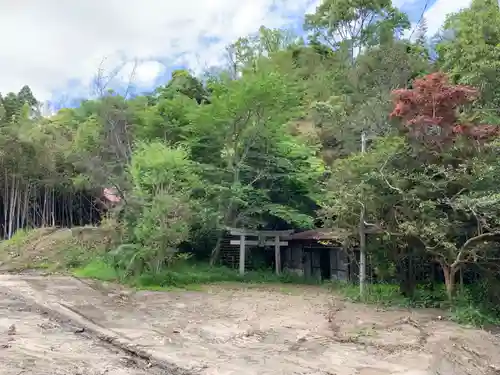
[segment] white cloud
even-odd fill
[[[71,92],[86,95],[87,86],[95,75],[103,58],[109,57],[104,66],[109,68],[123,67],[117,76],[127,82],[133,65],[132,61],[139,61],[134,76],[134,82],[145,87],[154,83],[156,77],[164,72],[165,65],[170,67],[184,65],[193,69],[198,69],[222,62],[225,46],[237,38],[255,31],[263,24],[269,27],[282,27],[290,22],[289,16],[302,15],[306,10],[313,11],[320,0],[142,0],[89,0],[81,1],[39,0],[0,0],[0,92],[17,91],[25,84],[29,84],[38,98],[49,99],[54,92],[71,96]],[[458,3],[465,3],[469,0],[439,0],[428,12],[429,29],[435,24],[436,11],[455,10]],[[81,86],[68,89],[68,82],[82,82]],[[398,5],[412,3],[418,0],[396,0]]]
[[[446,19],[447,15],[451,13],[457,12],[471,5],[471,0],[438,0],[425,12],[424,16],[427,22],[428,32],[429,36],[435,35],[439,30],[443,24]]]
[[[393,0],[392,2],[394,6],[399,7],[405,6],[414,5],[414,4],[419,2],[419,0]]]
[[[165,71],[165,66],[161,62],[155,61],[148,61],[141,62],[137,61],[131,61],[126,63],[121,69],[118,74],[118,78],[123,82],[131,82],[140,86],[145,87],[149,87],[154,84],[156,79],[159,75]]]
[[[443,25],[448,15],[459,11],[469,6],[470,6],[472,0],[438,0],[424,12],[424,17],[427,23],[427,36],[432,37],[437,34]],[[405,31],[403,36],[407,38],[411,36],[413,40],[417,36],[414,32],[418,26],[418,20],[412,23],[410,29]],[[404,3],[405,7],[411,6],[416,7],[418,0],[409,0],[405,2],[404,0],[397,0],[393,3]],[[424,6],[422,3],[422,10],[419,10],[418,15],[419,19]]]
[[[224,46],[239,37],[255,31],[262,24],[271,27],[283,26],[289,22],[288,17],[304,11],[312,0],[154,0],[143,1],[135,0],[88,0],[84,1],[32,0],[15,1],[9,0],[0,0],[0,92],[16,91],[25,84],[29,84],[37,96],[49,99],[51,92],[62,90],[70,80],[81,80],[87,84],[96,73],[100,62],[106,56],[119,56],[123,64],[138,58],[141,63],[137,67],[135,78],[144,84],[153,83],[155,76],[164,69],[158,61],[174,65],[186,64],[192,67],[219,62],[224,50]],[[129,64],[124,67],[125,71],[131,68]],[[213,41],[208,47],[207,40]]]
[[[309,14],[314,13],[317,7],[321,4],[321,0],[313,0],[306,9],[306,12],[304,13]]]

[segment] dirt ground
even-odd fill
[[[441,319],[438,311],[386,310],[360,304],[350,304],[322,289],[310,287],[280,289],[272,287],[211,286],[200,292],[162,292],[130,291],[117,286],[67,277],[51,277],[3,275],[0,279],[0,375],[28,374],[202,374],[275,375],[279,374],[324,375],[500,375],[500,338],[484,331],[463,328]],[[33,301],[61,306],[89,322],[134,343],[137,350],[158,355],[177,370],[167,371],[122,350],[116,345],[106,344],[101,336],[86,332],[70,321],[58,319],[46,310],[38,311]]]
[[[100,375],[104,374],[125,375],[162,374],[161,370],[149,368],[147,363],[85,334],[80,327],[75,327],[68,323],[63,324],[52,318],[47,312],[38,311],[36,306],[32,306],[25,300],[14,294],[6,292],[3,287],[0,293],[0,374],[5,375],[33,374],[40,375]]]

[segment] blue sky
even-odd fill
[[[84,1],[36,0],[0,0],[0,31],[3,36],[0,40],[0,92],[17,91],[27,83],[39,99],[60,105],[75,105],[75,99],[92,96],[92,83],[100,67],[104,77],[115,71],[111,87],[122,88],[132,81],[136,91],[147,91],[167,81],[172,70],[185,67],[195,72],[224,63],[224,47],[239,37],[256,31],[259,26],[300,28],[304,13],[314,11],[318,0],[128,0],[88,0]],[[447,15],[469,5],[471,0],[429,0],[425,14],[430,33],[436,33]],[[425,5],[426,0],[393,0],[393,3],[409,14],[412,23],[418,21]]]

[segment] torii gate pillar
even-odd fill
[[[274,246],[275,258],[275,266],[276,274],[280,275],[281,269],[281,247],[289,245],[287,241],[280,241],[280,236],[286,236],[291,234],[294,230],[280,231],[257,231],[232,228],[228,228],[231,235],[239,236],[240,240],[231,240],[230,245],[239,245],[240,249],[239,254],[239,274],[244,276],[245,268],[246,246],[257,246],[261,247],[268,246]],[[258,237],[258,240],[247,240],[246,236]],[[266,240],[266,237],[274,237],[273,240]]]

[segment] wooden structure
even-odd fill
[[[294,230],[278,231],[262,231],[234,228],[228,228],[229,233],[233,236],[239,236],[239,240],[230,240],[230,245],[239,245],[239,272],[242,276],[245,272],[245,263],[247,246],[270,247],[274,247],[275,259],[275,269],[277,274],[280,274],[281,270],[281,247],[289,245],[287,241],[282,241],[280,237],[286,236],[291,234]],[[246,237],[255,237],[255,239],[249,239]]]
[[[227,237],[223,240],[222,249],[222,257],[227,265],[239,269],[239,273],[243,275],[246,268],[254,266],[254,262],[267,252],[256,249],[251,252],[247,251],[252,247],[269,248],[274,248],[274,264],[276,273],[280,274],[283,270],[297,274],[306,278],[329,280],[357,280],[359,271],[358,263],[359,259],[359,250],[348,252],[341,246],[342,239],[353,235],[340,230],[317,229],[294,233],[294,230],[276,231],[264,231],[234,228],[226,228],[232,239]],[[271,261],[267,255],[265,264],[269,266]]]
[[[324,229],[317,229],[292,234],[283,238],[290,244],[283,255],[285,268],[289,271],[303,276],[307,278],[342,280],[348,280],[352,278],[352,272],[351,261],[346,252],[340,244],[340,238],[346,235],[346,233],[336,232]]]

